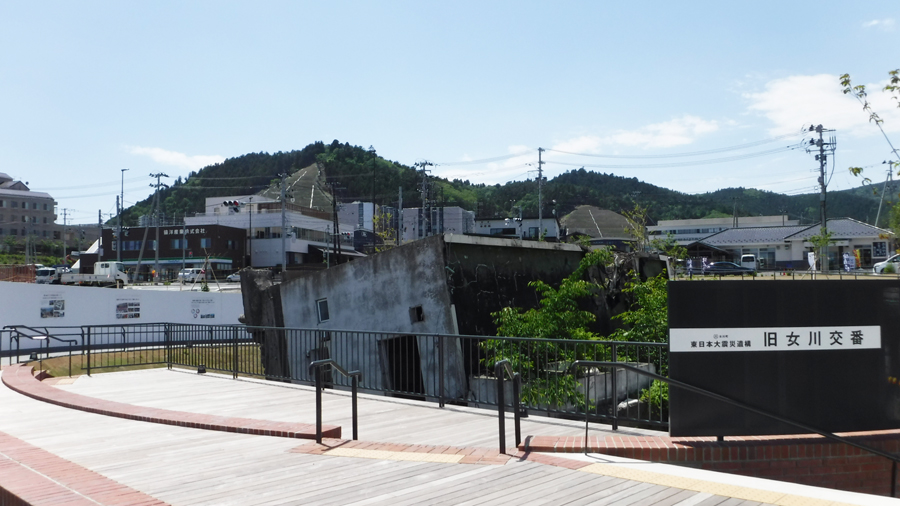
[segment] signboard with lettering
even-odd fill
[[[900,280],[784,280],[777,279],[758,281],[678,281],[669,283],[670,377],[822,430],[842,432],[900,428],[900,326]],[[673,388],[670,392],[670,432],[672,436],[715,436],[798,433],[798,428],[696,394]]]
[[[855,326],[755,328],[720,328],[670,329],[670,352],[713,352],[790,351],[827,350],[836,351],[855,349],[881,349],[881,337],[880,326]]]

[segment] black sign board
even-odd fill
[[[670,377],[826,431],[837,432],[900,428],[900,324],[900,280],[873,280],[678,281],[669,283]],[[799,429],[691,392],[670,388],[670,435],[675,436],[706,436],[795,434]]]

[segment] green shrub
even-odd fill
[[[669,384],[661,381],[654,380],[649,389],[645,389],[641,391],[640,401],[649,405],[651,410],[651,419],[664,420],[668,418],[669,400]]]

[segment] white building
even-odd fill
[[[457,206],[450,207],[430,207],[430,213],[426,212],[421,208],[406,208],[402,210],[402,228],[401,239],[405,242],[419,239],[429,236],[446,233],[459,234],[467,234],[476,233],[474,212],[468,211]]]
[[[284,221],[282,221],[282,204],[270,198],[257,195],[239,195],[223,197],[206,198],[206,211],[184,219],[187,226],[216,224],[247,230],[247,249],[252,267],[274,267],[282,264],[282,243],[287,266],[323,262],[322,258],[332,254],[334,226],[331,213],[325,212],[288,203],[284,209]],[[353,249],[353,233],[356,224],[340,223],[341,235],[340,239],[342,254],[353,256],[362,256]]]
[[[704,257],[714,260],[739,260],[742,255],[753,254],[759,260],[761,269],[787,269],[804,270],[809,267],[807,254],[815,249],[809,238],[820,234],[820,224],[810,225],[797,225],[731,228],[705,237],[687,246],[690,257],[698,259]],[[894,236],[892,232],[848,218],[836,218],[827,220],[827,228],[832,234],[833,243],[828,246],[829,269],[834,270],[841,268],[843,254],[859,255],[859,268],[871,268],[873,264],[886,259],[893,250]]]
[[[375,205],[371,202],[356,202],[339,204],[338,213],[338,217],[342,232],[346,226],[351,226],[350,230],[364,230],[373,231],[373,217],[375,213]]]
[[[648,233],[652,236],[663,236],[672,235],[679,245],[684,246],[725,230],[738,228],[787,226],[799,225],[799,220],[789,220],[786,215],[739,217],[675,220],[660,220],[657,225],[647,227]]]
[[[536,217],[478,219],[476,225],[474,233],[480,235],[508,237],[516,237],[520,239],[537,240],[541,238],[541,230],[543,229],[544,240],[555,241],[559,239],[559,228],[554,216],[548,216],[540,220]]]

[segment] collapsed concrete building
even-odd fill
[[[473,373],[472,340],[440,339],[441,353],[435,353],[436,335],[496,335],[496,327],[490,314],[506,307],[536,308],[540,300],[528,282],[539,279],[556,286],[577,267],[585,252],[575,245],[448,234],[431,237],[326,270],[303,273],[278,285],[271,282],[266,271],[250,271],[243,279],[246,324],[253,325],[315,330],[315,339],[292,339],[272,330],[264,341],[264,363],[268,375],[292,378],[304,376],[311,360],[333,357],[344,368],[362,370],[369,388],[381,390],[417,391],[426,397],[436,397],[441,384],[444,398],[466,398],[468,376]]]

